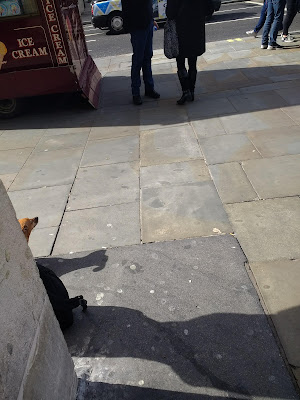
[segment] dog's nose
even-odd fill
[[[35,217],[34,220],[34,221],[37,225],[38,221],[38,217]]]

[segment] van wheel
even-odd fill
[[[115,11],[117,12],[114,12],[109,15],[108,22],[109,29],[112,34],[120,34],[124,32],[123,21],[123,20],[121,12]]]
[[[5,119],[12,118],[18,115],[22,110],[23,109],[22,105],[22,100],[20,99],[3,99],[5,100],[0,100],[0,117],[1,119]]]

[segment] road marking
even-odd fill
[[[237,42],[241,42],[244,40],[241,38],[237,38],[235,39],[229,39],[226,41],[230,42],[239,41]]]
[[[255,1],[250,1],[245,3],[248,4],[249,3],[250,4],[254,4],[258,5],[262,7],[263,4]]]
[[[86,37],[91,36],[99,35],[103,35],[103,33],[102,32],[98,32],[98,33],[87,34],[85,35]]]
[[[242,10],[251,10],[255,8],[261,7],[261,4],[260,6],[256,5],[258,6],[249,7],[245,7],[236,9],[224,10],[220,10],[216,12],[217,14],[221,13],[225,13],[230,12]]]
[[[239,18],[231,20],[225,21],[210,22],[206,25],[207,27],[211,25],[220,24],[224,23],[235,22],[239,21],[248,20],[258,19],[261,17],[257,16],[255,17]]]
[[[96,42],[95,38],[94,40],[87,40],[86,43],[95,42]]]

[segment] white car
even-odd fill
[[[112,32],[110,33],[118,34],[123,32],[123,26],[122,9],[121,0],[97,0],[92,3],[91,11],[92,15],[92,23],[95,28],[107,28]],[[154,17],[157,22],[162,21],[166,19],[166,8],[167,0],[153,0],[153,5]],[[214,11],[219,11],[221,4],[221,0],[213,0],[214,7]]]

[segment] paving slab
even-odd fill
[[[215,184],[219,195],[223,203],[240,203],[240,202],[257,200],[258,196],[239,163],[235,162],[233,163],[219,164],[210,166],[209,169],[213,178]]]
[[[18,130],[12,130],[6,131],[1,135],[0,140],[0,150],[9,150],[25,148],[32,148],[36,146],[43,135],[45,134],[46,130],[40,129],[30,129],[32,130],[24,129],[20,129]]]
[[[100,114],[94,122],[90,133],[89,140],[108,139],[116,137],[129,136],[138,135],[139,131],[139,115],[137,111],[132,111],[128,112],[117,112],[106,114]]]
[[[72,127],[58,128],[50,128],[46,129],[45,137],[46,136],[53,136],[66,134],[67,135],[75,133],[87,133],[87,134],[91,131],[91,127],[74,127],[70,126]]]
[[[193,159],[204,158],[198,144],[198,143],[192,127],[186,124],[175,127],[169,127],[141,133],[141,151],[140,149],[141,165],[144,166],[162,164],[186,161]]]
[[[267,109],[271,109],[283,107],[287,105],[287,102],[278,94],[274,91],[266,91],[266,92],[243,94],[229,97],[229,99],[234,106],[238,112],[242,112],[244,113],[254,111]]]
[[[243,113],[235,115],[221,117],[220,120],[225,129],[227,133],[231,134],[235,134],[251,132],[280,127],[288,127],[296,124],[286,113],[279,109],[273,109],[269,110],[260,111],[249,113]],[[282,129],[283,133],[286,130]]]
[[[57,186],[26,190],[7,192],[15,209],[16,213],[18,219],[27,217],[30,218],[39,217],[38,228],[54,227],[59,225],[61,221],[68,199],[71,187],[71,185],[65,185],[61,186]]]
[[[295,74],[290,74],[275,76],[270,77],[272,81],[277,82],[283,81],[287,81],[292,80],[292,81],[300,79],[300,73],[293,73]]]
[[[239,399],[296,399],[297,397],[256,292],[244,267],[245,258],[235,238],[229,235],[222,236],[133,246],[76,254],[39,260],[55,271],[61,278],[72,296],[82,293],[90,305],[84,315],[79,309],[74,310],[75,324],[64,334],[80,380],[79,388],[82,399],[100,398],[113,399],[152,399],[177,400],[234,398]]]
[[[146,109],[142,108],[140,111],[140,131],[146,131],[153,130],[161,128],[168,126],[168,127],[180,124],[184,124],[188,122],[188,119],[186,111],[184,107],[180,108],[175,108],[176,104],[173,105],[169,103],[165,104],[161,101],[160,104],[163,105],[158,108],[152,108]]]
[[[112,76],[106,75],[103,80],[102,83],[102,92],[104,96],[109,93],[113,93],[121,91],[128,91],[129,94],[131,90],[131,81],[130,77],[126,76],[120,74],[120,76]]]
[[[280,260],[280,261],[253,263],[250,266],[269,313],[275,326],[289,363],[295,367],[300,367],[300,274],[300,260]]]
[[[250,93],[263,92],[267,91],[276,90],[280,95],[280,91],[277,90],[280,89],[285,89],[297,86],[299,87],[299,85],[300,79],[299,81],[295,80],[296,81],[284,81],[267,83],[263,84],[255,82],[255,85],[253,85],[246,87],[240,87],[240,92],[244,94]]]
[[[168,81],[161,81],[158,86],[157,84],[157,89],[159,92],[161,96],[161,99],[174,99],[178,98],[179,99],[181,97],[182,93],[177,84],[177,82],[175,82],[172,80]]]
[[[105,99],[104,101],[104,96],[100,98],[100,104],[103,109],[113,106],[115,110],[116,105],[117,106],[124,105],[131,105],[131,107],[133,107],[132,102],[132,96],[130,92],[131,91],[127,89],[125,90],[119,91],[111,93],[109,92],[105,94]]]
[[[4,186],[7,191],[14,180],[17,175],[18,174],[3,174],[5,175],[0,175],[0,179],[3,183]]]
[[[257,67],[251,68],[245,68],[243,69],[243,73],[248,79],[252,81],[256,84],[261,83],[261,84],[268,83],[272,82],[270,78],[272,75],[273,77],[275,72],[272,67],[268,65],[264,66],[259,65],[261,66]]]
[[[253,55],[253,51],[249,49],[248,50],[246,49],[247,50],[230,51],[229,50],[228,54],[232,59],[248,58]]]
[[[199,101],[196,101],[187,105],[188,115],[191,120],[201,120],[213,117],[230,114],[235,114],[236,110],[227,98],[218,98],[220,99],[215,99]]]
[[[38,227],[34,229],[30,237],[29,242],[29,246],[34,257],[46,257],[50,255],[52,250],[53,245],[59,228],[56,226],[54,227],[38,228]]]
[[[81,167],[84,167],[100,165],[120,163],[136,161],[139,159],[139,138],[136,136],[127,136],[118,138],[101,140],[91,141],[88,142],[84,151],[81,163]]]
[[[253,161],[253,160],[246,161],[242,163],[244,171],[258,194],[262,199],[278,197],[283,197],[299,195],[300,193],[300,155],[288,155],[290,156],[275,157]]]
[[[229,60],[230,60],[230,56],[223,51],[221,50],[225,50],[226,51],[228,49],[224,49],[220,48],[218,53],[217,49],[214,51],[207,52],[203,54],[202,58],[209,64],[223,62]]]
[[[68,211],[72,210],[127,203],[139,201],[139,166],[137,162],[131,163],[124,163],[90,167],[80,168],[77,174],[70,197],[67,208]]]
[[[45,151],[44,152],[63,149],[74,148],[81,148],[83,149],[87,141],[89,133],[71,133],[69,134],[55,135],[51,137],[46,136],[40,140],[34,151],[39,152]]]
[[[185,183],[196,182],[201,182],[211,180],[208,168],[203,160],[195,160],[191,161],[185,162],[150,166],[146,167],[142,167],[140,171],[140,182],[141,188],[156,187],[168,186],[173,185],[180,185]]]
[[[212,181],[198,182],[159,188],[147,188],[142,190],[141,218],[142,232],[142,242],[148,242],[178,239],[226,233],[232,232],[232,228],[228,220],[227,216],[214,185]]]
[[[279,75],[291,74],[298,73],[299,71],[299,61],[294,61],[290,60],[285,62],[285,65],[278,65],[280,66],[273,65],[272,67],[273,71]],[[291,53],[290,54],[291,56]]]
[[[286,88],[277,90],[275,91],[283,98],[284,98],[288,105],[300,105],[300,87],[295,85],[295,87]]]
[[[244,60],[238,60],[234,61],[225,61],[226,68],[219,70],[215,70],[205,74],[203,78],[202,85],[209,91],[216,91],[230,89],[239,88],[251,84],[246,76],[241,72],[241,68],[250,66],[244,64],[246,63],[249,64]],[[205,76],[208,75],[209,79]],[[200,74],[201,77],[201,71]]]
[[[235,135],[226,135],[204,138],[200,138],[200,144],[206,160],[208,164],[212,164],[225,163],[250,159],[257,159],[262,157],[248,138],[243,135],[237,134]]]
[[[33,150],[33,148],[21,148],[23,149],[10,150],[6,150],[0,151],[0,174],[3,175],[13,174],[18,173],[23,166]]]
[[[67,212],[64,215],[63,220],[54,247],[53,254],[66,254],[70,252],[76,252],[100,249],[104,247],[110,247],[125,246],[140,243],[139,208],[139,203],[135,202],[133,203],[79,210]]]
[[[218,118],[202,119],[204,120],[192,121],[191,123],[196,134],[199,139],[205,137],[217,136],[226,134],[226,131],[222,123],[221,124],[221,119],[217,117]]]
[[[170,63],[165,63],[163,64],[152,64],[152,72],[154,76],[155,85],[156,89],[160,92],[161,88],[161,83],[168,82],[173,82],[173,85],[176,86],[178,85],[178,80],[177,75],[174,70],[174,64]]]
[[[75,177],[82,154],[82,149],[64,149],[62,150],[57,150],[49,152],[38,152],[31,155],[11,186],[9,191],[14,191],[37,188],[47,186],[59,186],[71,184]]]
[[[297,126],[281,127],[265,130],[254,132],[249,132],[248,136],[263,157],[274,157],[284,155],[289,155],[300,154],[300,127],[298,124]]]
[[[264,66],[269,67],[267,66],[272,66],[273,69],[275,65],[278,69],[281,70],[285,63],[283,59],[279,56],[281,55],[276,55],[272,54],[264,55],[266,53],[263,51],[260,53],[262,54],[257,56],[252,59],[259,67]]]
[[[273,199],[225,205],[225,208],[227,212],[235,233],[250,263],[256,261],[270,261],[287,258],[289,259],[300,258],[299,238],[300,232],[300,197],[290,198]]]
[[[300,107],[298,104],[297,106],[293,106],[285,107],[283,110],[285,113],[297,123],[300,124]]]

